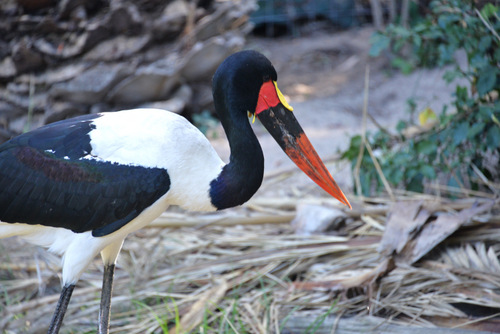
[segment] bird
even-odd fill
[[[350,204],[316,152],[294,115],[293,110],[277,86],[277,72],[268,58],[256,51],[244,50],[232,54],[220,64],[212,78],[212,89],[214,105],[230,146],[229,163],[224,163],[203,134],[184,117],[166,110],[143,108],[83,115],[49,124],[17,136],[0,145],[0,239],[17,236],[62,256],[62,287],[59,299],[48,328],[48,334],[55,334],[59,332],[76,283],[91,261],[100,254],[104,265],[104,269],[98,325],[98,333],[109,333],[111,297],[116,260],[126,236],[150,223],[172,204],[191,211],[217,211],[241,205],[253,196],[263,182],[264,158],[262,150],[251,124],[257,118],[296,165],[325,191],[350,208]]]

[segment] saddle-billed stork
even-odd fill
[[[18,136],[0,146],[0,238],[19,236],[34,244],[46,247],[51,251],[62,255],[62,291],[47,333],[58,333],[75,285],[90,262],[100,253],[105,266],[99,318],[99,333],[108,333],[111,295],[115,263],[125,237],[154,220],[172,204],[193,211],[215,211],[240,205],[250,199],[260,186],[263,178],[264,160],[263,153],[247,117],[257,117],[291,159],[313,180],[327,192],[349,207],[348,201],[322,162],[300,126],[276,84],[277,74],[271,62],[263,55],[254,51],[241,51],[230,56],[219,66],[213,78],[213,95],[215,107],[230,144],[231,153],[229,164],[224,164],[203,134],[184,118],[168,111],[155,109],[137,109],[86,115],[53,123]]]

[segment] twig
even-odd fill
[[[367,113],[367,115],[375,126],[381,131],[383,132],[392,138],[395,136],[392,134],[384,127],[379,123],[378,122],[370,113]]]
[[[491,191],[495,194],[498,194],[498,192],[495,188],[494,183],[490,182],[486,176],[484,175],[474,163],[471,163],[471,166],[474,171],[478,176],[484,184],[486,184]]]
[[[408,23],[409,13],[409,8],[410,8],[409,4],[409,0],[404,0],[402,1],[401,10],[401,26],[406,27],[407,27]]]
[[[436,185],[430,184],[429,187],[432,188],[438,188],[442,191],[445,191],[449,193],[460,193],[464,195],[465,196],[475,196],[479,197],[486,198],[494,199],[496,195],[488,193],[479,191],[470,190],[463,187],[460,188],[442,185]]]
[[[370,0],[370,4],[372,9],[372,15],[374,24],[376,29],[378,30],[382,30],[383,28],[383,19],[382,8],[379,0]]]
[[[500,36],[498,34],[491,26],[481,14],[479,10],[476,7],[475,11],[481,20],[488,29],[489,30],[490,30],[495,37],[500,41]]]
[[[371,146],[368,141],[365,144],[368,151],[378,174],[382,181],[386,190],[388,193],[392,201],[396,200],[395,199],[392,189],[385,176],[379,164],[377,159],[373,153]]]
[[[362,191],[360,179],[360,169],[365,146],[366,138],[366,124],[368,103],[369,83],[369,73],[370,69],[368,64],[365,70],[365,77],[364,100],[363,108],[362,127],[362,131],[361,135],[362,137],[361,144],[359,150],[356,164],[354,170],[354,179],[355,179],[357,195],[361,197],[362,195]]]
[[[290,214],[272,215],[260,215],[252,217],[241,216],[229,217],[220,217],[204,219],[197,217],[188,217],[178,218],[170,217],[165,214],[161,216],[146,227],[176,228],[185,227],[203,227],[209,225],[223,226],[246,225],[273,224],[278,224],[289,223],[295,216],[294,212]]]

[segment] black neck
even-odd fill
[[[229,164],[225,165],[219,176],[211,182],[210,189],[210,195],[212,203],[218,210],[240,205],[249,200],[262,184],[264,165],[264,159],[261,147],[250,125],[247,115],[246,103],[241,102],[237,103],[233,100],[224,99],[232,94],[225,94],[224,97],[215,90],[214,95],[215,106],[228,139],[231,152]],[[238,96],[237,93],[231,96]]]

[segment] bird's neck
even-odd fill
[[[262,184],[264,165],[264,159],[261,147],[252,129],[246,116],[246,111],[233,109],[231,113],[229,110],[219,113],[221,121],[229,142],[231,152],[229,164],[225,165],[218,177],[210,184],[210,195],[212,203],[218,210],[240,205],[249,200]],[[237,105],[232,108],[238,108]]]

